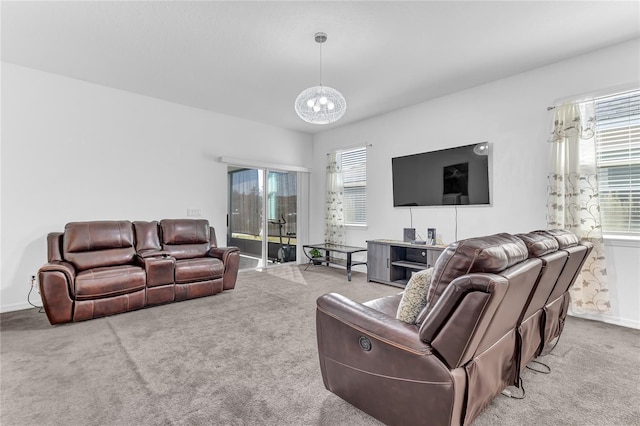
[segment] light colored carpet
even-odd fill
[[[284,265],[262,271],[241,272],[236,289],[212,296],[84,322],[52,327],[37,309],[6,313],[0,316],[0,422],[3,426],[26,425],[379,425],[376,421],[324,389],[319,369],[315,333],[315,298],[327,292],[339,292],[359,302],[399,292],[397,288],[367,282],[364,274],[354,273],[353,282],[347,282],[344,270],[331,268]],[[498,397],[473,424],[478,425],[638,425],[640,400],[640,331],[570,318],[557,349],[543,360],[554,369],[550,376],[525,371],[526,400]]]

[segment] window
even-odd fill
[[[596,134],[596,161],[599,183],[602,228],[604,233],[640,236],[640,90],[622,94],[595,99]]]
[[[345,225],[351,225],[362,226],[366,225],[366,147],[350,150],[342,151],[342,166],[344,190],[344,198],[343,200]]]

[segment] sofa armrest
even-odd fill
[[[75,282],[76,272],[75,267],[71,263],[63,261],[53,261],[55,262],[50,262],[44,265],[39,269],[39,273],[48,272],[52,272],[56,271],[61,273],[65,275],[67,281],[69,286],[69,291],[72,296],[75,292],[74,283]]]
[[[435,354],[430,345],[420,340],[417,326],[402,321],[369,307],[353,301],[339,294],[329,293],[317,298],[316,321],[318,349],[325,387],[331,389],[331,382],[342,380],[335,375],[336,369],[362,373],[370,377],[386,377],[392,381],[402,381],[447,382],[452,379],[447,367]]]
[[[176,258],[169,256],[168,252],[155,250],[148,250],[136,254],[135,261],[138,266],[144,268],[146,277],[146,287],[153,287],[163,285],[174,284],[175,280],[174,275]]]
[[[431,349],[429,345],[421,341],[418,336],[418,329],[416,325],[406,323],[377,310],[351,300],[343,295],[332,293],[324,295],[317,299],[317,310],[338,320],[353,328],[357,329],[378,340],[395,345],[402,349],[417,353],[430,353]]]
[[[212,257],[217,258],[221,260],[226,264],[228,257],[234,253],[240,251],[238,247],[230,246],[232,247],[211,247],[209,251],[209,256]]]
[[[392,316],[334,293],[329,293],[317,299],[316,319],[318,350],[321,371],[325,387],[348,402],[387,424],[461,424],[466,378],[462,369],[450,371],[442,360],[432,350],[430,345],[420,340],[417,325],[403,322]]]
[[[239,248],[231,246],[232,247],[211,247],[208,253],[209,256],[220,259],[224,263],[223,290],[234,289],[236,282],[239,268],[240,252]]]
[[[479,343],[497,308],[505,296],[508,284],[507,279],[499,275],[483,273],[474,273],[459,277],[451,282],[433,308],[427,315],[420,327],[420,338],[431,345],[445,361],[450,368],[456,368],[466,363],[473,355]]]
[[[40,292],[44,308],[50,323],[55,324],[71,322],[73,317],[73,308],[75,296],[75,268],[69,262],[50,262],[41,267],[38,273]]]

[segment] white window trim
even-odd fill
[[[603,229],[603,238],[609,241],[616,241],[618,245],[622,242],[634,241],[635,240],[640,241],[640,235],[634,232],[617,232],[610,230],[608,231]],[[594,97],[593,101],[596,102],[600,101],[609,102],[609,100],[618,96],[613,90],[608,94]],[[617,92],[620,97],[628,95],[632,93],[638,92],[640,85],[626,90]],[[600,148],[596,148],[596,155],[598,158],[601,154]],[[598,175],[600,175],[601,165],[597,164]],[[596,140],[597,142],[598,135],[597,120],[596,123]],[[608,136],[605,133],[605,141]],[[606,169],[606,165],[601,167]],[[598,190],[602,190],[601,186]],[[604,220],[602,224],[604,226]]]
[[[363,145],[358,145],[353,147],[347,148],[337,149],[338,152],[342,153],[355,151],[364,150],[365,154],[365,170],[367,163],[366,159],[368,156],[368,148],[372,145],[368,144]],[[365,223],[347,223],[345,218],[345,228],[348,229],[360,230],[367,227],[368,221],[369,220],[365,219]],[[365,207],[364,205],[365,218],[367,215],[368,207],[368,203],[366,202],[368,193],[368,189],[367,172],[365,171]]]
[[[635,247],[640,248],[640,236],[629,235],[605,234],[603,236],[606,245],[614,246],[619,247]]]
[[[366,224],[348,224],[344,226],[346,229],[361,230],[366,230],[368,229],[368,225]]]

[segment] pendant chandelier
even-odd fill
[[[322,45],[327,39],[327,35],[321,32],[315,34],[315,41],[320,44],[320,85],[308,88],[301,92],[296,99],[295,104],[295,108],[296,112],[300,118],[307,122],[315,124],[326,124],[334,122],[340,119],[344,114],[346,110],[346,102],[343,95],[337,90],[327,86],[322,86]]]

